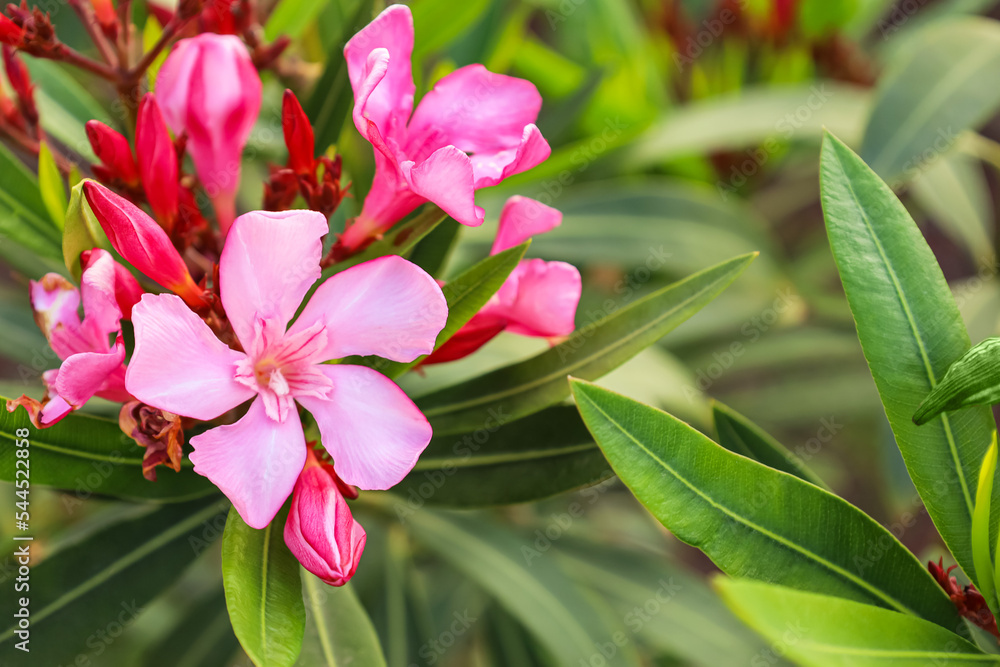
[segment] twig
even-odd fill
[[[104,61],[111,67],[117,67],[118,63],[118,59],[106,37],[101,30],[94,14],[92,6],[88,3],[84,3],[79,0],[70,0],[70,4],[79,17],[88,34],[100,53]]]

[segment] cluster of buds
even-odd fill
[[[61,44],[56,36],[49,14],[36,7],[29,8],[25,0],[19,5],[7,4],[6,15],[0,15],[0,40],[6,45],[20,49],[39,57],[55,57],[61,48]]]
[[[946,592],[961,615],[979,627],[989,632],[1000,640],[1000,635],[995,618],[982,594],[971,584],[962,587],[958,585],[956,578],[949,575],[956,565],[944,569],[942,557],[937,564],[932,561],[928,563],[929,571],[942,588]]]
[[[148,202],[160,225],[176,243],[183,246],[209,227],[195,201],[194,192],[185,183],[185,176],[179,169],[185,145],[183,137],[173,140],[155,96],[151,93],[145,96],[139,106],[136,129],[136,147],[134,156],[128,141],[124,135],[96,120],[89,121],[85,127],[92,148],[100,163],[92,166],[95,178],[124,193],[135,203]]]
[[[310,209],[321,212],[328,217],[336,210],[345,195],[345,189],[341,187],[341,159],[339,155],[332,158],[325,156],[315,157],[315,142],[313,128],[298,100],[290,90],[284,92],[282,122],[285,141],[288,151],[288,159],[285,168],[272,167],[269,181],[265,185],[264,208],[271,211],[289,210],[300,193]]]

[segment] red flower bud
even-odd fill
[[[366,542],[366,533],[352,516],[331,467],[318,461],[310,448],[306,464],[294,488],[291,507],[284,531],[284,537],[286,544],[302,565],[326,583],[335,586],[342,586],[353,576]]]
[[[296,97],[291,90],[286,89],[283,99],[283,109],[282,120],[285,142],[288,149],[288,167],[301,176],[313,175],[315,168],[315,143],[313,129],[309,120]]]
[[[0,13],[0,43],[16,47],[23,41],[24,33],[24,29],[16,24],[11,19]]]
[[[20,110],[22,114],[31,126],[36,126],[38,121],[38,115],[33,96],[33,87],[27,67],[17,56],[15,50],[5,43],[2,50],[5,69],[9,81],[18,98]]]
[[[112,0],[90,0],[95,12],[95,16],[104,34],[112,40],[116,40],[118,33],[118,18]]]
[[[84,193],[91,208],[116,251],[142,273],[179,296],[194,309],[207,305],[202,290],[195,284],[183,260],[164,231],[153,219],[132,203],[93,181],[86,181],[83,187]]]
[[[136,131],[136,152],[139,172],[150,206],[167,231],[171,231],[178,212],[178,166],[177,155],[161,110],[153,94],[149,93],[144,97],[139,106]]]
[[[140,176],[128,141],[123,135],[97,120],[91,120],[86,123],[86,132],[92,148],[94,152],[105,167],[108,174],[113,178],[120,179],[128,185],[137,186],[140,182]]]

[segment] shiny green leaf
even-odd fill
[[[340,667],[354,665],[369,667],[385,667],[386,663],[378,638],[366,611],[350,585],[339,587],[329,586],[304,569],[301,574],[306,615],[305,636],[300,656],[295,664],[301,667]]]
[[[38,161],[38,176],[40,193],[50,218],[55,226],[60,230],[64,228],[64,223],[67,212],[67,199],[63,180],[51,151],[46,143],[41,142]]]
[[[976,345],[950,366],[944,376],[920,405],[912,419],[918,426],[926,423],[943,412],[953,411],[970,405],[989,405],[1000,402],[1000,338],[989,338]]]
[[[950,365],[970,349],[970,342],[955,301],[934,256],[912,219],[894,194],[863,161],[835,137],[828,135],[823,145],[821,165],[821,196],[830,244],[856,325],[861,344],[898,446],[908,470],[932,520],[960,566],[974,582],[978,582],[972,556],[970,540],[975,478],[990,442],[994,422],[988,407],[971,407],[945,415],[919,428],[911,420],[926,395],[941,381]],[[1000,504],[995,487],[992,505]]]
[[[890,532],[848,502],[798,478],[730,452],[673,416],[594,385],[573,379],[573,391],[582,417],[618,476],[657,519],[679,539],[704,551],[722,571],[732,576],[753,578],[851,599],[925,618],[950,629],[962,625],[954,606],[925,568]]]

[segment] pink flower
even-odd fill
[[[47,398],[41,403],[27,397],[8,403],[8,410],[13,411],[17,405],[24,405],[32,414],[32,419],[39,428],[52,425],[74,410],[79,409],[94,395],[111,400],[123,402],[132,399],[125,387],[125,348],[121,335],[120,319],[129,312],[141,293],[141,289],[133,277],[104,250],[96,249],[84,254],[81,285],[79,290],[58,274],[50,273],[30,285],[31,301],[36,321],[48,340],[53,350],[63,362],[59,369],[47,371],[42,375],[47,388]],[[84,317],[80,319],[78,311],[82,297]],[[108,343],[111,334],[116,334],[115,343]]]
[[[82,189],[90,206],[115,250],[138,270],[164,287],[178,294],[192,307],[205,306],[204,291],[196,285],[183,260],[164,231],[153,219],[132,203],[93,181],[86,181]]]
[[[178,41],[158,73],[156,91],[167,123],[175,134],[187,133],[187,144],[200,179],[213,203],[223,233],[227,232],[235,216],[235,198],[239,181],[241,155],[258,115],[261,103],[262,85],[246,47],[237,36],[206,33],[195,37]]]
[[[289,515],[284,528],[284,538],[288,547],[304,567],[329,585],[340,586],[344,584],[354,575],[366,542],[366,533],[360,524],[353,518],[343,494],[338,486],[332,468],[318,460],[310,447],[305,466],[294,487]]]
[[[320,275],[321,239],[329,230],[325,216],[308,210],[278,213],[252,212],[239,217],[231,229],[220,260],[221,302],[244,352],[229,348],[175,295],[145,295],[133,312],[136,344],[125,381],[134,397],[159,409],[199,420],[213,420],[252,398],[248,412],[234,424],[217,427],[192,438],[194,470],[212,480],[229,498],[248,525],[258,529],[267,526],[291,492],[306,459],[306,443],[295,402],[311,412],[339,474],[345,483],[367,489],[387,489],[407,475],[432,435],[429,424],[409,398],[386,377],[364,366],[322,363],[351,355],[377,355],[405,363],[430,352],[447,317],[446,301],[435,281],[418,267],[397,256],[381,257],[343,271],[321,283],[295,323],[287,327],[304,296]]]
[[[569,335],[573,332],[576,309],[580,299],[582,287],[580,274],[574,266],[563,262],[530,259],[521,261],[498,291],[477,314],[450,339],[421,363],[430,364],[456,360],[474,352],[502,331],[528,336],[551,338]],[[507,201],[501,213],[498,231],[491,251],[493,255],[520,244],[532,236],[549,231],[561,223],[561,212],[526,197],[514,196]]]
[[[149,92],[139,104],[136,131],[136,156],[143,186],[151,208],[158,218],[164,229],[169,233],[173,228],[179,210],[178,164],[176,151],[155,96]]]
[[[359,218],[346,230],[341,242],[348,248],[358,248],[428,200],[436,204],[460,223],[476,227],[484,221],[483,209],[475,205],[475,191],[538,165],[548,157],[551,150],[534,124],[542,99],[531,82],[491,73],[478,64],[461,68],[440,80],[411,115],[415,90],[410,63],[414,40],[412,16],[406,5],[391,5],[348,42],[344,50],[355,99],[353,118],[358,131],[375,147],[376,174]]]

